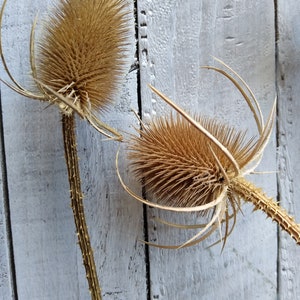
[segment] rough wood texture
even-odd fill
[[[279,196],[282,205],[300,220],[300,190],[297,177],[299,170],[300,136],[298,131],[300,108],[298,99],[300,70],[299,57],[299,20],[300,4],[296,1],[264,1],[137,0],[138,53],[140,80],[137,86],[137,70],[128,74],[116,105],[104,118],[111,125],[127,132],[139,124],[129,109],[138,109],[138,96],[140,101],[143,120],[148,123],[151,118],[172,111],[162,101],[152,94],[147,86],[149,82],[187,110],[217,117],[241,128],[249,128],[249,134],[256,134],[254,121],[241,96],[229,81],[212,71],[200,69],[201,65],[216,64],[209,55],[219,57],[236,70],[248,83],[261,103],[264,116],[268,114],[278,89],[278,123],[258,171],[274,171],[279,168],[279,174],[257,174],[250,178],[270,196]],[[299,246],[284,233],[278,234],[276,225],[261,212],[253,212],[250,204],[243,205],[243,210],[223,252],[220,246],[206,249],[213,239],[193,247],[174,251],[149,248],[149,255],[137,238],[144,238],[143,207],[122,190],[115,173],[115,153],[118,147],[116,142],[107,141],[84,122],[77,120],[78,145],[85,209],[104,299],[271,299],[297,299],[300,292],[299,257]],[[1,84],[5,149],[17,286],[15,291],[10,277],[12,267],[8,260],[7,229],[4,225],[3,197],[0,198],[0,299],[13,300],[12,292],[20,299],[90,299],[72,217],[63,148],[60,117],[57,109],[20,97]],[[45,12],[52,1],[24,0],[14,1],[8,0],[3,29],[3,41],[9,66],[15,76],[25,85],[30,86],[28,78],[28,44],[30,27],[37,11]],[[153,217],[159,216],[173,222],[194,223],[198,216],[164,213],[147,208],[147,218],[149,241],[174,245],[184,241],[194,233],[170,228],[158,223]],[[123,148],[119,164],[123,179],[136,190],[142,190],[130,177]],[[276,29],[279,33],[277,47],[275,41]],[[135,56],[132,48],[132,62]],[[1,78],[5,74],[1,68]]]
[[[2,124],[0,124],[0,149],[1,154],[0,158],[1,162],[0,177],[0,226],[0,284],[0,294],[3,299],[10,299],[14,294],[14,289],[12,277],[12,273],[13,268],[11,264],[13,260],[11,256],[12,252],[11,245],[11,240],[10,227],[8,198],[6,184],[6,171],[5,156],[3,136],[3,131]],[[1,115],[0,117],[2,122]]]
[[[6,154],[11,208],[12,230],[14,241],[18,299],[90,299],[80,252],[70,205],[69,193],[62,138],[61,117],[56,107],[45,107],[48,105],[20,97],[2,85],[1,90],[3,109],[4,134],[6,145]],[[137,297],[142,299],[146,289],[145,280],[144,245],[137,242],[138,237],[143,237],[142,207],[126,195],[115,176],[115,155],[118,145],[114,142],[103,141],[102,137],[84,122],[77,120],[78,146],[80,156],[82,183],[88,226],[93,229],[91,240],[100,279],[104,298],[109,299],[133,299]],[[36,13],[46,11],[47,1],[8,1],[5,13],[3,30],[4,50],[12,73],[24,84],[30,86],[28,71],[28,52],[30,27]],[[105,119],[114,127],[129,130],[129,124],[133,123],[135,118],[129,108],[137,109],[136,90],[136,73],[131,73],[124,79],[125,83],[115,106]],[[126,165],[124,161],[121,165],[122,175],[126,175]],[[130,51],[134,60],[134,47]],[[2,70],[1,77],[5,76]]]
[[[152,95],[144,83],[149,82],[187,110],[203,114],[216,116],[242,128],[250,127],[252,133],[255,127],[252,117],[241,97],[232,85],[218,74],[205,70],[201,70],[199,66],[214,63],[210,55],[221,58],[245,78],[254,91],[262,106],[263,112],[267,115],[275,97],[275,51],[274,6],[270,1],[145,1],[139,1],[140,49],[141,61],[143,118],[146,122],[151,118],[168,110],[161,101]],[[220,247],[204,249],[212,243],[211,239],[193,248],[170,251],[150,248],[151,299],[253,299],[257,298],[276,299],[277,235],[277,227],[261,213],[251,213],[252,207],[244,204],[243,209],[244,216],[240,214],[236,227],[225,248],[224,252],[220,255]],[[161,216],[171,221],[190,223],[195,222],[195,218],[174,217],[170,214],[164,214],[149,208],[149,241],[167,244],[177,244],[184,241],[193,234],[183,230],[171,229],[157,223],[152,217]],[[276,195],[276,174],[255,176],[254,179],[270,195]],[[276,144],[273,138],[266,152],[260,169],[275,171]]]
[[[45,105],[20,97],[13,93],[2,85],[1,93],[2,97],[5,144],[6,148],[7,169],[14,248],[14,253],[17,282],[17,292],[19,299],[33,298],[34,299],[73,298],[77,295],[88,297],[88,290],[79,288],[79,282],[85,282],[84,272],[80,262],[80,255],[76,244],[77,240],[74,234],[74,226],[71,216],[62,141],[60,116],[57,110],[52,107],[45,109]],[[22,80],[24,84],[28,85],[28,39],[33,18],[38,8],[45,9],[47,3],[29,2],[22,1],[17,4],[8,3],[3,34],[9,66],[17,78]],[[12,46],[17,43],[17,47]]]
[[[300,224],[300,186],[299,181],[300,163],[299,159],[300,151],[300,137],[299,130],[300,122],[299,118],[300,108],[299,96],[300,92],[299,79],[300,81],[300,20],[299,22],[300,4],[297,0],[289,3],[285,1],[278,1],[278,52],[277,71],[278,93],[278,165],[279,171],[278,175],[279,197],[280,202],[296,219]],[[300,249],[289,238],[286,234],[280,232],[279,241],[279,293],[280,299],[289,300],[298,299],[300,291],[300,276],[298,267],[300,263]]]

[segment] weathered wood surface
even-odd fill
[[[70,205],[69,192],[62,140],[61,117],[56,107],[48,107],[44,104],[17,95],[2,84],[1,89],[5,146],[14,253],[16,271],[17,293],[19,299],[90,299],[89,295]],[[103,288],[103,294],[106,299],[132,299],[136,297],[142,299],[146,289],[145,280],[144,246],[136,240],[143,235],[143,215],[141,205],[129,198],[121,187],[115,175],[115,154],[118,146],[115,142],[106,141],[85,123],[77,119],[78,143],[83,189],[85,196],[85,208],[101,284]],[[3,31],[4,49],[9,66],[15,76],[26,86],[30,86],[28,63],[28,40],[33,19],[39,10],[41,14],[51,7],[49,1],[8,1],[5,13]],[[137,108],[136,73],[130,73],[125,79],[124,86],[107,121],[113,126],[129,130],[130,124],[134,122],[135,118],[130,109]],[[124,158],[120,167],[123,175],[127,174]],[[134,61],[134,47],[131,51],[132,56],[128,66]],[[1,271],[1,275],[5,276],[5,270]],[[5,249],[5,245],[1,245],[1,249]],[[132,26],[134,34],[134,21]]]
[[[300,77],[300,22],[299,18],[300,10],[300,4],[297,0],[289,4],[285,1],[278,1],[278,49],[277,72],[278,94],[278,164],[279,174],[278,178],[279,188],[279,199],[282,205],[300,222],[300,183],[299,179],[300,163],[299,159],[300,155],[300,136],[299,132],[300,122],[299,118],[300,110],[300,103],[299,99],[300,89],[299,83]],[[300,292],[300,276],[298,267],[300,264],[300,254],[299,247],[292,242],[286,234],[281,233],[279,243],[279,261],[278,272],[279,276],[278,287],[281,299],[295,299],[299,298]]]
[[[218,57],[225,61],[246,79],[260,101],[264,114],[268,113],[275,97],[275,72],[274,13],[273,4],[269,1],[145,1],[139,5],[141,33],[140,40],[143,82],[149,82],[187,110],[207,115],[212,115],[243,128],[255,128],[252,116],[241,97],[229,81],[211,71],[201,70],[199,66],[214,63],[210,55]],[[196,247],[174,251],[169,251],[150,248],[150,256],[151,291],[153,299],[257,299],[275,299],[277,292],[276,270],[277,266],[277,238],[276,227],[260,213],[251,214],[251,205],[243,205],[244,217],[240,215],[235,229],[222,255],[220,246],[204,249],[212,243],[211,239]],[[149,210],[149,236],[151,241],[169,244],[182,242],[192,236],[185,231],[167,228],[152,220],[152,216],[164,216],[167,220],[176,221],[170,214],[161,214],[153,210]],[[142,87],[143,111],[144,119],[166,112],[162,101],[152,96],[146,87]],[[276,144],[273,136],[260,169],[275,170]],[[272,174],[256,177],[256,181],[271,195],[276,195],[276,175]],[[189,218],[185,218],[185,223],[190,223]]]
[[[299,122],[299,95],[300,63],[299,20],[300,4],[296,1],[275,1],[277,12],[272,1],[214,1],[138,0],[136,9],[137,17],[139,74],[135,71],[128,74],[119,97],[111,112],[105,115],[107,122],[128,132],[137,122],[129,109],[138,109],[138,96],[141,103],[142,119],[146,122],[171,110],[151,92],[146,84],[151,83],[188,111],[217,117],[255,134],[255,124],[241,96],[229,81],[212,71],[200,69],[200,65],[215,64],[210,55],[221,58],[243,76],[259,100],[266,118],[278,91],[278,118],[272,138],[258,171],[279,171],[269,174],[256,174],[251,179],[265,190],[268,195],[276,197],[300,221],[300,186],[298,182],[300,145]],[[235,229],[221,254],[219,246],[207,249],[213,238],[193,247],[176,251],[150,248],[148,253],[137,239],[144,237],[143,207],[124,192],[117,180],[114,163],[117,143],[106,141],[85,123],[77,119],[78,144],[86,212],[99,275],[105,299],[296,299],[300,292],[300,277],[297,267],[300,262],[300,250],[286,233],[278,233],[276,225],[259,212],[252,213],[252,206],[244,204]],[[2,153],[0,221],[0,299],[89,299],[88,291],[70,207],[59,112],[54,108],[19,96],[1,84],[1,99],[5,149]],[[38,9],[42,15],[51,5],[51,1],[26,0],[8,1],[2,30],[4,49],[11,71],[25,85],[30,86],[28,71],[28,39],[32,21]],[[174,222],[192,223],[196,217],[164,213],[147,208],[148,240],[166,244],[175,244],[185,241],[192,233],[163,226],[153,218],[159,216]],[[126,181],[137,190],[142,190],[129,176],[126,159],[123,155],[120,159],[120,168]],[[10,209],[12,236],[9,235],[6,219],[7,204]],[[134,62],[134,48],[129,59]],[[16,272],[16,285],[13,277]]]

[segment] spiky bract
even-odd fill
[[[129,158],[134,172],[141,181],[143,180],[150,191],[156,195],[159,201],[171,206],[177,206],[181,207],[192,206],[197,206],[206,204],[217,198],[222,191],[226,178],[224,178],[224,170],[228,177],[234,177],[234,172],[231,162],[217,146],[212,143],[207,136],[193,126],[180,115],[172,116],[169,118],[160,118],[147,127],[145,125],[139,136],[133,136],[132,140],[129,145]],[[195,117],[195,119],[232,153],[239,165],[243,165],[248,158],[254,145],[251,138],[246,144],[245,139],[245,133],[236,130],[228,125],[225,125],[213,119]],[[215,157],[219,160],[218,164]]]
[[[206,67],[221,73],[231,81],[242,94],[254,116],[259,135],[255,142],[253,138],[245,142],[245,134],[215,119],[192,117],[154,87],[150,86],[151,90],[177,111],[178,115],[152,122],[148,127],[143,125],[139,136],[133,136],[129,143],[129,158],[138,179],[148,187],[156,196],[158,200],[168,205],[154,205],[149,201],[138,196],[127,187],[118,173],[122,185],[128,193],[138,200],[153,207],[180,212],[189,211],[189,207],[195,211],[200,211],[204,214],[211,211],[210,220],[206,224],[196,225],[201,230],[184,244],[171,246],[148,243],[155,246],[172,249],[195,245],[208,237],[218,228],[225,227],[224,233],[218,241],[223,241],[223,248],[227,238],[235,227],[237,213],[240,208],[241,199],[252,203],[256,209],[260,209],[276,222],[300,245],[300,224],[297,224],[293,218],[271,198],[267,197],[262,191],[243,177],[252,172],[259,163],[266,145],[270,137],[275,117],[276,100],[265,125],[259,104],[251,90],[242,78],[229,67],[220,61],[225,67],[236,75],[237,80],[225,71],[215,67]],[[195,226],[175,224],[163,221],[167,225],[187,229],[195,228]]]
[[[61,0],[50,16],[45,25],[43,36],[37,46],[36,76],[39,82],[57,92],[73,99],[74,104],[85,113],[102,110],[110,103],[124,71],[125,57],[124,52],[127,46],[129,29],[128,18],[128,3],[124,0]],[[65,110],[72,110],[65,104],[61,103],[61,108],[65,107]]]
[[[118,164],[116,164],[118,176],[123,187],[129,194],[142,203],[165,210],[181,212],[201,212],[205,214],[209,213],[209,220],[206,224],[196,225],[183,225],[162,221],[165,224],[179,228],[202,228],[199,232],[190,239],[180,245],[160,245],[148,243],[155,246],[172,249],[191,246],[202,241],[212,234],[219,226],[221,230],[224,224],[224,232],[219,240],[225,242],[235,226],[237,213],[240,208],[241,198],[254,204],[255,209],[261,209],[274,220],[300,244],[300,225],[281,208],[273,199],[266,197],[262,191],[244,179],[244,176],[253,172],[261,160],[263,152],[270,137],[275,117],[276,100],[274,103],[266,123],[264,123],[263,118],[259,104],[250,88],[242,78],[222,61],[218,60],[228,70],[234,74],[236,79],[226,71],[216,67],[206,66],[206,68],[214,70],[228,78],[242,94],[254,117],[258,132],[257,139],[252,138],[246,141],[245,134],[215,119],[192,117],[157,89],[150,85],[151,90],[177,111],[176,117],[162,118],[152,122],[148,127],[143,124],[138,136],[132,136],[129,142],[129,158],[134,172],[139,180],[155,195],[157,200],[167,205],[158,204],[143,198],[132,191],[123,181],[118,170]]]

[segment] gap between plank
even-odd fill
[[[274,0],[274,23],[275,37],[274,35],[275,41],[275,91],[277,96],[276,113],[277,114],[276,121],[276,148],[278,149],[280,145],[279,120],[279,115],[278,117],[279,109],[279,101],[278,96],[279,98],[278,75],[278,71],[279,57],[278,50],[279,52],[278,46],[279,36],[278,13],[278,0]],[[279,226],[277,224],[277,264],[276,268],[277,274],[277,297],[279,300],[281,293],[281,274],[280,270],[281,266],[280,259],[280,254],[281,242]],[[277,195],[279,203],[280,203],[281,198],[279,178],[279,174],[277,173],[276,178],[277,176]]]
[[[3,192],[3,205],[4,211],[3,211],[5,234],[7,242],[8,260],[8,264],[9,280],[11,289],[11,293],[12,299],[18,300],[18,293],[17,286],[16,271],[14,255],[14,247],[12,231],[12,227],[10,209],[10,203],[7,172],[6,156],[4,136],[3,116],[2,103],[2,95],[0,92],[0,141],[1,163],[2,186]]]
[[[137,89],[138,111],[139,116],[142,120],[142,104],[141,85],[140,64],[140,59],[139,52],[140,54],[139,39],[139,28],[138,7],[137,0],[134,0],[134,10],[135,30],[136,50],[135,57],[136,55],[137,71]],[[145,244],[144,249],[145,258],[146,276],[147,300],[151,300],[151,285],[150,266],[150,262],[149,245]],[[148,211],[147,206],[143,203],[143,228],[144,240],[147,241],[149,240],[148,219]],[[146,200],[146,190],[144,184],[142,186],[142,197]]]

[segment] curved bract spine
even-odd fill
[[[100,0],[96,1],[92,0],[60,0],[47,21],[43,23],[43,34],[39,41],[35,43],[35,33],[37,25],[37,18],[34,19],[30,35],[30,59],[31,73],[39,92],[30,91],[21,85],[14,77],[10,71],[3,52],[2,39],[0,34],[0,58],[11,83],[1,78],[0,80],[16,92],[26,97],[58,105],[62,112],[66,114],[78,113],[81,118],[85,119],[100,132],[109,138],[120,141],[122,140],[122,135],[108,125],[98,119],[97,114],[106,110],[113,100],[126,72],[129,34],[129,15],[128,4],[126,0]],[[2,28],[4,10],[7,0],[5,0],[2,5],[0,16],[0,24]]]
[[[123,187],[136,199],[153,207],[178,212],[201,212],[201,215],[208,216],[209,220],[206,224],[196,225],[182,225],[161,221],[165,224],[174,227],[190,229],[202,228],[197,234],[187,241],[179,245],[157,245],[146,242],[151,245],[170,249],[190,246],[204,240],[219,228],[224,227],[224,234],[221,234],[219,241],[223,241],[223,247],[236,222],[236,216],[240,208],[241,199],[254,204],[255,208],[263,211],[274,220],[299,243],[300,239],[300,227],[275,201],[268,197],[258,188],[246,180],[243,176],[253,172],[261,160],[263,152],[270,137],[275,118],[276,102],[275,100],[266,123],[264,122],[260,106],[253,93],[244,80],[234,71],[221,61],[217,59],[226,69],[209,66],[203,67],[215,71],[229,79],[240,92],[254,116],[259,136],[247,138],[245,133],[216,119],[190,115],[155,88],[151,86],[152,91],[176,110],[177,114],[158,118],[147,126],[143,124],[137,135],[131,135],[128,142],[128,156],[133,173],[141,183],[145,185],[147,192],[152,193],[156,199],[158,203],[143,199],[132,192],[119,176]]]
[[[10,71],[3,52],[2,38],[0,33],[0,57],[4,68],[10,81],[0,80],[13,90],[21,95],[29,98],[47,102],[57,106],[62,114],[62,122],[66,164],[67,164],[71,203],[79,244],[81,250],[91,297],[94,300],[102,299],[98,277],[84,212],[83,195],[81,189],[75,129],[75,114],[86,120],[98,131],[110,139],[122,141],[122,135],[117,131],[100,120],[96,115],[106,110],[112,102],[118,88],[125,75],[127,62],[128,40],[130,34],[129,11],[127,0],[59,0],[57,5],[44,23],[42,37],[35,43],[35,33],[37,25],[37,17],[33,23],[29,41],[31,74],[38,92],[29,91],[16,80]],[[4,10],[7,0],[4,0],[0,14],[0,25],[2,25]]]

